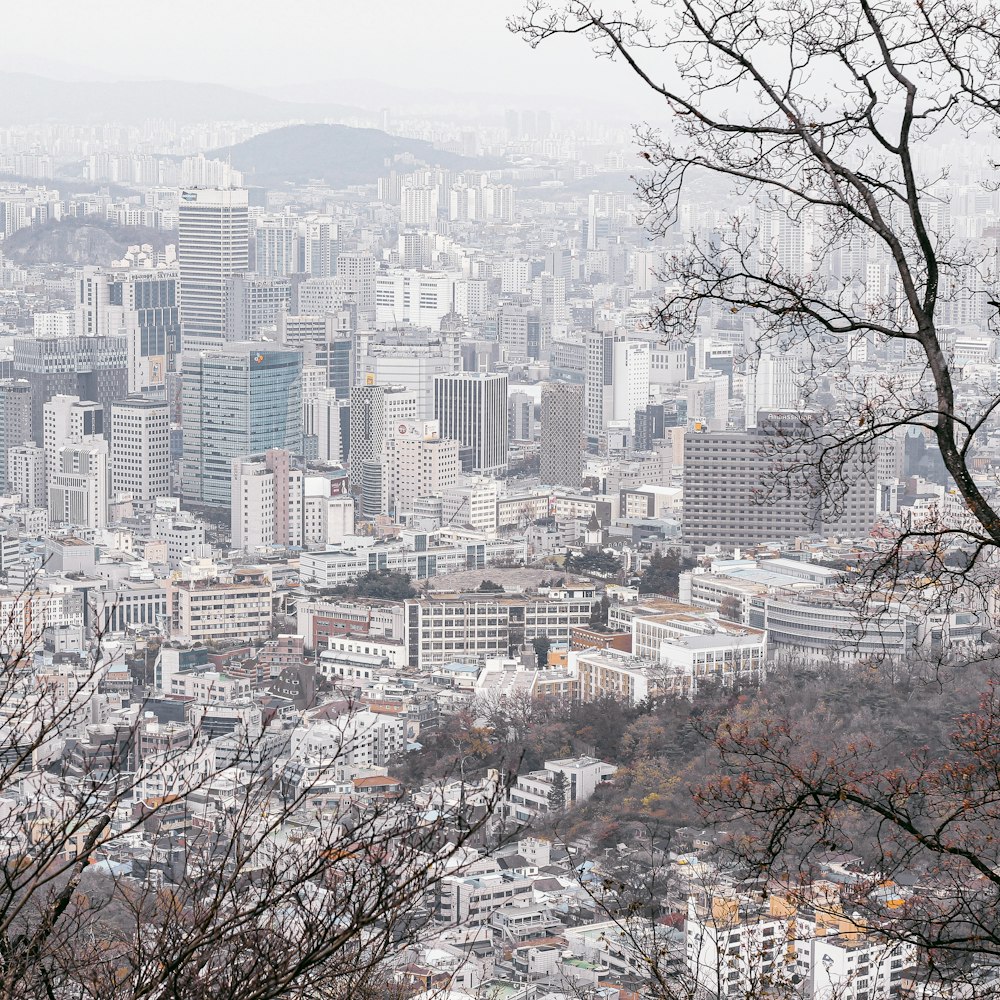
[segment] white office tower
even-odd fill
[[[75,310],[75,331],[84,336],[102,336],[108,334],[108,309],[110,302],[109,276],[105,269],[95,266],[87,266],[77,273],[77,298]]]
[[[223,342],[226,316],[226,283],[229,278],[249,271],[249,220],[247,191],[241,189],[195,188],[181,191],[178,216],[178,259],[180,278],[180,312],[182,332],[182,346],[185,351],[210,348]]]
[[[60,469],[59,450],[69,444],[85,444],[103,441],[104,429],[104,412],[101,404],[91,401],[85,401],[76,396],[58,394],[43,405],[43,445],[45,452],[46,485]]]
[[[615,335],[605,332],[590,332],[585,335],[585,377],[584,390],[585,434],[592,440],[599,439],[607,424],[612,419],[613,407],[613,388]]]
[[[271,449],[262,456],[235,459],[233,463],[231,505],[232,549],[254,553],[276,547],[299,547],[303,544],[304,476],[301,470],[292,466],[290,452],[282,449]]]
[[[429,227],[436,224],[438,213],[438,186],[403,186],[401,193],[400,223],[404,226]]]
[[[415,393],[402,387],[367,384],[352,387],[351,392],[350,423],[350,476],[352,484],[362,489],[361,514],[370,519],[383,511],[384,475],[383,465],[385,440],[390,426],[417,419],[419,401]]]
[[[255,259],[254,272],[261,277],[286,277],[299,271],[299,233],[297,220],[289,216],[277,215],[261,215],[255,221],[254,233],[255,245]]]
[[[51,525],[74,529],[95,530],[107,527],[108,489],[108,445],[105,440],[88,443],[67,444],[58,449],[58,468],[49,481],[48,493],[49,520]]]
[[[469,452],[468,467],[464,461],[462,467],[484,473],[494,473],[506,468],[508,456],[508,375],[499,373],[460,372],[437,376],[434,383],[435,417],[439,421],[441,437],[460,441],[464,450]]]
[[[111,494],[114,499],[127,494],[131,496],[133,505],[151,508],[156,499],[170,495],[169,482],[169,407],[167,402],[139,397],[132,397],[111,403]]]
[[[758,426],[758,414],[762,411],[794,408],[799,401],[798,369],[797,360],[788,355],[766,352],[748,359],[745,380],[745,423],[748,428]]]
[[[225,283],[225,315],[224,338],[230,342],[243,342],[261,339],[265,332],[276,325],[278,317],[289,310],[291,297],[291,283],[288,277],[262,277],[252,274],[242,274],[229,277]]]
[[[391,425],[386,439],[384,461],[386,486],[383,496],[383,513],[393,513],[396,517],[409,512],[417,497],[436,495],[456,484],[460,473],[459,441],[440,438],[438,420],[404,421]]]
[[[613,351],[613,401],[611,419],[617,421],[626,421],[634,428],[636,410],[644,409],[649,404],[651,361],[651,345],[645,341],[635,341],[615,339]]]
[[[300,226],[300,234],[299,238],[301,270],[316,278],[327,279],[336,275],[337,260],[340,243],[338,225],[328,216],[309,216]]]
[[[12,493],[20,497],[20,505],[30,508],[47,507],[47,496],[45,482],[45,453],[42,447],[29,443],[9,448],[7,454],[7,476]]]
[[[343,290],[356,304],[359,310],[366,312],[375,308],[375,280],[379,270],[378,260],[371,254],[358,252],[339,253],[336,263],[336,275],[343,279]]]
[[[428,421],[434,418],[434,379],[439,375],[459,371],[461,358],[459,339],[449,333],[435,333],[429,336],[414,332],[402,334],[362,331],[355,336],[355,352],[356,368],[354,378],[356,384],[370,383],[401,386],[415,393],[419,400],[417,417]]]
[[[390,328],[407,325],[439,330],[442,318],[453,311],[455,282],[462,275],[443,271],[407,270],[398,269],[376,276],[375,281],[376,322],[379,326]]]
[[[305,441],[313,443],[311,456],[318,461],[331,464],[345,465],[347,461],[350,429],[350,401],[339,397],[336,390],[327,388],[304,399],[304,410],[303,431]]]

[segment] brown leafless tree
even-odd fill
[[[12,611],[0,637],[0,993],[2,1000],[119,1000],[226,997],[235,1000],[384,996],[392,994],[386,959],[425,927],[439,879],[459,866],[465,845],[491,820],[493,801],[469,820],[442,807],[429,816],[391,795],[362,794],[351,785],[351,755],[360,736],[346,724],[343,739],[320,757],[297,762],[285,736],[244,726],[223,746],[195,724],[159,725],[144,717],[141,705],[115,713],[113,724],[89,725],[117,648],[100,636],[86,661],[46,664],[35,660],[39,622],[23,609]]]
[[[967,373],[954,357],[954,325],[992,323],[996,315],[996,239],[970,239],[950,227],[947,182],[955,151],[975,149],[985,164],[1000,121],[1000,9],[987,0],[638,0],[610,8],[584,0],[531,0],[509,26],[534,46],[558,35],[583,36],[600,55],[620,63],[646,92],[663,101],[658,123],[638,126],[639,146],[649,168],[638,180],[653,237],[665,236],[676,223],[689,185],[709,181],[722,198],[731,190],[737,206],[708,240],[690,236],[663,268],[668,291],[656,318],[667,337],[686,335],[704,314],[745,316],[745,354],[781,353],[798,359],[803,407],[815,413],[783,447],[782,480],[811,490],[825,508],[836,511],[854,483],[871,475],[877,456],[897,434],[913,432],[933,444],[955,489],[955,496],[914,523],[901,523],[873,548],[867,569],[887,587],[912,593],[934,580],[940,600],[969,599],[971,585],[992,586],[1000,520],[995,474],[986,436],[997,428],[997,391]],[[880,367],[855,363],[874,354]]]

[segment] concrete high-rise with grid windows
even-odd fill
[[[139,397],[128,398],[111,404],[111,497],[131,494],[134,503],[149,506],[159,497],[169,496],[169,405],[164,401]]]
[[[582,386],[563,383],[552,383],[544,386],[541,396],[541,429],[540,478],[542,483],[577,488],[582,485],[583,420],[584,415]]]
[[[440,423],[440,437],[459,441],[471,454],[471,470],[487,473],[496,473],[506,466],[508,458],[508,375],[498,373],[459,372],[435,377],[434,386],[435,417]]]
[[[180,308],[183,348],[197,350],[223,341],[225,331],[227,279],[249,271],[249,227],[248,192],[243,189],[194,188],[181,191],[178,214],[178,249]]]

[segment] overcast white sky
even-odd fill
[[[523,0],[177,0],[160,3],[123,4],[118,0],[7,0],[3,5],[5,69],[73,79],[171,79],[212,82],[292,96],[291,90],[339,80],[377,80],[392,86],[527,96],[535,94],[619,102],[642,101],[641,89],[622,67],[595,60],[584,40],[558,38],[533,51],[505,28],[506,17],[520,12]]]

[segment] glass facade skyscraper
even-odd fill
[[[281,448],[297,454],[302,446],[302,352],[261,342],[244,342],[184,356],[182,371],[182,416],[183,426],[182,495],[189,503],[228,508],[231,494],[232,461],[236,458],[262,453],[271,448]]]

